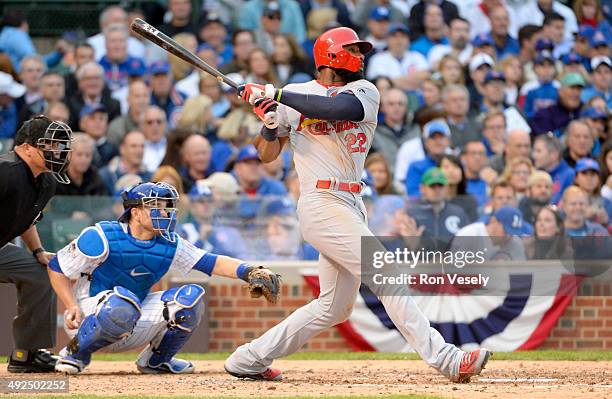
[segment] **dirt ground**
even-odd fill
[[[375,360],[353,361],[309,361],[291,360],[279,361],[274,364],[283,370],[285,378],[283,382],[260,382],[238,380],[223,372],[223,361],[196,361],[196,374],[185,376],[172,376],[142,375],[138,373],[134,364],[130,362],[107,362],[94,360],[83,375],[70,377],[70,394],[171,396],[175,395],[212,396],[216,397],[305,396],[418,394],[464,399],[497,398],[561,399],[566,398],[612,398],[612,362],[558,361],[491,361],[481,377],[473,379],[470,384],[453,384],[420,361],[387,361]],[[4,368],[0,373],[0,378],[7,376]]]

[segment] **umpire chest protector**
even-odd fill
[[[147,241],[138,240],[126,233],[119,222],[105,222],[98,223],[104,234],[108,243],[108,256],[105,261],[96,268],[91,275],[90,296],[94,296],[102,291],[111,290],[116,286],[121,286],[131,291],[143,302],[153,285],[159,281],[168,271],[174,257],[178,241],[170,242],[157,235],[153,240]]]

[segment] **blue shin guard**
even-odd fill
[[[56,366],[56,370],[68,373],[75,373],[80,372],[90,363],[92,353],[115,342],[128,335],[133,329],[141,315],[140,301],[133,293],[122,287],[115,287],[113,291],[108,293],[101,301],[96,312],[86,317],[81,324],[76,335],[68,344]]]
[[[204,307],[203,299],[204,289],[194,283],[177,288],[173,288],[163,293],[161,299],[164,303],[164,316],[168,322],[167,329],[158,344],[152,343],[140,356],[137,362],[139,370],[144,373],[193,373],[193,366],[190,362],[172,357],[185,345],[195,329],[199,325]]]

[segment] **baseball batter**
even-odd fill
[[[150,294],[150,290],[170,269],[185,274],[193,269],[206,273],[242,279],[249,283],[252,296],[263,296],[275,303],[279,290],[279,278],[267,269],[253,267],[236,259],[209,253],[195,247],[175,234],[177,191],[166,183],[142,183],[123,193],[124,212],[118,221],[104,221],[86,229],[70,244],[61,250],[49,263],[48,271],[52,286],[66,307],[64,318],[66,331],[72,339],[60,353],[55,370],[69,374],[81,373],[90,362],[92,354],[103,347],[114,353],[146,346],[136,361],[138,370],[145,374],[168,373],[180,374],[193,373],[194,367],[191,362],[174,357],[199,325],[204,305],[203,300],[204,290],[200,285],[190,284]]]
[[[297,210],[303,235],[320,253],[319,263],[320,297],[297,310],[286,319],[257,339],[238,348],[225,362],[225,371],[239,378],[282,380],[282,371],[270,367],[273,360],[294,353],[312,336],[347,319],[350,315],[360,286],[361,236],[373,236],[368,228],[366,211],[360,195],[363,186],[360,180],[376,126],[380,95],[375,86],[363,78],[363,58],[373,46],[368,42],[361,41],[353,30],[341,26],[323,33],[314,44],[314,57],[320,78],[306,83],[289,85],[280,90],[270,85],[247,84],[240,89],[242,97],[254,105],[254,111],[265,123],[256,144],[261,160],[268,163],[278,157],[286,141],[290,142],[300,183],[301,194]],[[451,344],[446,343],[440,334],[433,328],[410,296],[406,294],[380,297],[389,316],[407,341],[426,362],[454,382],[468,382],[471,376],[480,374],[491,354],[490,350],[480,349],[466,353]]]

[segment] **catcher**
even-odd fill
[[[182,374],[195,372],[191,362],[173,357],[189,338],[200,322],[204,305],[203,301],[204,289],[197,284],[190,284],[160,292],[150,292],[151,287],[171,270],[185,274],[194,269],[207,274],[242,279],[248,283],[252,298],[262,296],[272,303],[277,301],[280,290],[279,276],[262,267],[256,268],[233,258],[208,253],[195,247],[175,233],[178,194],[174,187],[165,183],[142,183],[123,193],[124,212],[118,221],[104,221],[83,230],[77,238],[64,248],[49,262],[48,271],[53,288],[67,309],[64,315],[64,326],[71,340],[62,351],[55,367],[56,371],[71,374],[81,373],[90,362],[92,354],[103,347],[112,352],[120,352],[146,346],[137,359],[136,364],[139,371],[146,374],[167,373]]]

